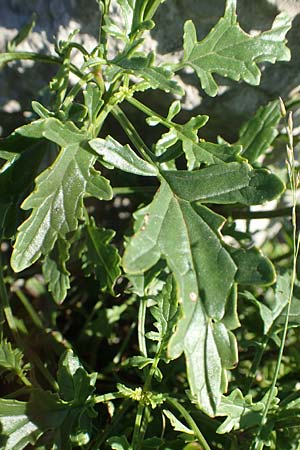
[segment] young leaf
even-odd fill
[[[84,94],[85,106],[87,107],[88,111],[88,115],[91,123],[94,123],[97,115],[103,104],[103,100],[101,100],[101,92],[98,86],[94,83],[88,83],[86,90],[82,93]]]
[[[184,425],[182,422],[180,422],[177,418],[171,411],[167,410],[164,409],[163,412],[170,421],[171,424],[174,430],[179,432],[181,433],[185,433],[190,435],[194,435],[194,431]]]
[[[6,372],[11,372],[16,375],[23,374],[23,353],[17,348],[13,349],[11,345],[7,340],[3,340],[0,344],[0,375]]]
[[[86,193],[88,182],[91,176],[91,167],[96,159],[86,148],[86,141],[88,137],[71,123],[64,124],[53,118],[45,119],[45,125],[43,133],[44,137],[62,147],[59,155],[52,165],[39,175],[36,181],[36,188],[22,204],[24,210],[32,209],[30,216],[19,228],[11,260],[12,267],[17,272],[23,270],[35,262],[41,254],[45,255],[51,251],[58,237],[64,238],[68,232],[76,230],[79,220],[83,218],[83,198]],[[108,182],[103,180],[106,189],[101,197],[107,200],[112,197],[112,192]]]
[[[49,290],[52,294],[54,299],[57,303],[62,303],[66,296],[68,290],[70,286],[70,282],[69,278],[70,274],[66,267],[66,263],[69,259],[70,255],[69,254],[70,243],[65,239],[58,238],[52,251],[48,254],[45,257],[42,268],[43,270],[43,274]]]
[[[256,161],[258,157],[266,151],[272,143],[276,136],[278,135],[277,126],[281,118],[281,116],[279,100],[275,100],[258,109],[254,117],[244,124],[240,130],[239,139],[237,143],[243,146],[242,156],[248,159],[248,161],[252,163]]]
[[[167,354],[167,350],[168,344],[172,336],[179,316],[179,312],[177,302],[177,297],[176,286],[172,276],[169,276],[161,292],[156,297],[156,305],[150,308],[152,316],[157,320],[154,324],[157,329],[157,332],[153,332],[147,334],[147,337],[157,341],[159,346],[157,351],[159,358],[167,362],[169,361]]]
[[[99,282],[100,290],[110,292],[113,296],[114,292],[114,286],[117,279],[121,274],[120,265],[120,257],[116,248],[110,244],[111,239],[114,237],[115,233],[114,231],[97,227],[92,218],[90,223],[85,226],[83,230],[85,238],[85,245],[81,254],[81,258],[83,263],[84,272],[89,276],[93,276]]]
[[[237,81],[242,80],[253,85],[259,85],[261,73],[256,63],[264,61],[273,63],[277,61],[288,61],[290,58],[290,51],[285,45],[285,36],[291,25],[291,21],[286,13],[281,13],[276,17],[271,30],[261,33],[256,36],[251,36],[243,31],[237,22],[236,11],[236,0],[227,1],[224,17],[220,19],[216,25],[202,41],[197,41],[196,31],[192,21],[186,21],[184,29],[184,56],[182,64],[193,68],[199,77],[202,87],[208,95],[213,96],[217,94],[218,87],[213,77],[214,73],[227,77]]]
[[[94,151],[98,154],[103,157],[104,161],[121,170],[138,175],[145,176],[155,176],[157,173],[157,169],[149,163],[140,158],[128,145],[123,146],[114,139],[109,136],[105,139],[96,138],[90,141],[89,144]]]
[[[10,52],[14,52],[17,46],[23,42],[28,36],[31,32],[35,26],[37,17],[36,13],[33,13],[30,21],[24,25],[13,39],[7,43],[7,51]]]

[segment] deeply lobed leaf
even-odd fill
[[[226,2],[226,9],[224,15],[206,37],[200,43],[197,39],[195,27],[191,21],[186,21],[184,29],[184,53],[183,64],[192,67],[198,75],[202,87],[208,95],[213,96],[217,94],[218,87],[213,76],[214,73],[230,78],[236,81],[242,80],[254,85],[259,85],[261,74],[257,64],[258,62],[267,61],[273,63],[277,61],[288,61],[290,58],[290,51],[285,45],[285,36],[291,25],[291,21],[286,13],[281,13],[276,17],[271,30],[262,33],[256,36],[251,36],[243,31],[239,26],[236,15],[236,0],[231,0]]]
[[[83,217],[83,196],[90,194],[106,200],[111,198],[112,192],[108,182],[98,174],[95,181],[95,172],[92,166],[95,160],[94,155],[86,148],[87,135],[76,128],[72,123],[63,124],[56,119],[51,118],[44,121],[43,136],[61,147],[60,153],[52,165],[39,175],[36,181],[36,188],[22,204],[22,208],[26,210],[32,209],[30,216],[19,228],[11,260],[11,265],[16,272],[21,271],[36,261],[41,254],[46,255],[51,251],[57,239],[66,237],[67,233],[76,230],[78,223]]]

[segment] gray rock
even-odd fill
[[[247,31],[268,29],[279,11],[287,11],[294,19],[293,28],[288,35],[289,45],[292,51],[292,61],[288,63],[269,64],[264,67],[261,85],[257,88],[243,83],[239,84],[220,78],[221,87],[218,97],[213,99],[206,96],[200,88],[197,78],[193,74],[185,73],[180,75],[186,87],[187,94],[184,100],[184,109],[181,120],[187,119],[192,112],[209,114],[212,118],[204,131],[205,137],[214,138],[218,132],[228,139],[234,138],[240,124],[254,112],[258,106],[280,95],[285,97],[300,84],[300,34],[299,30],[300,14],[300,1],[293,0],[238,0],[238,13],[241,26]],[[26,41],[19,46],[17,50],[26,50],[53,53],[56,39],[65,39],[76,27],[81,30],[76,39],[90,50],[97,44],[100,17],[96,1],[74,0],[7,0],[0,2],[0,50],[4,51],[7,43],[30,18],[34,11],[38,14],[37,25]],[[179,57],[182,47],[183,23],[188,19],[192,19],[196,26],[199,39],[204,37],[222,14],[224,10],[225,0],[197,0],[197,7],[194,0],[167,0],[160,7],[155,17],[157,26],[149,33],[145,44],[147,50],[156,49],[159,60],[175,60]],[[30,109],[31,100],[44,94],[41,90],[54,74],[55,68],[41,63],[17,62],[5,67],[0,73],[0,123],[6,132],[23,121],[22,112]],[[152,93],[146,97],[150,104],[161,111],[165,110],[170,99],[169,95],[156,95]],[[113,12],[118,11],[113,4]],[[113,46],[112,53],[116,50]]]

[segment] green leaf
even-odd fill
[[[156,303],[150,310],[152,315],[156,321],[153,325],[157,328],[157,332],[153,332],[147,334],[147,337],[158,342],[159,347],[156,353],[162,359],[166,362],[168,362],[167,350],[168,344],[172,336],[179,317],[179,312],[177,302],[177,297],[176,286],[172,276],[169,276],[161,292],[155,298]]]
[[[248,159],[248,161],[252,163],[269,148],[276,136],[278,135],[277,126],[281,118],[279,99],[269,103],[265,106],[259,108],[253,118],[244,124],[240,130],[239,139],[237,143],[243,146],[242,156]]]
[[[17,146],[13,148],[22,153],[16,156],[2,168],[0,175],[0,235],[5,238],[10,238],[15,234],[17,227],[22,219],[24,220],[24,214],[20,209],[20,205],[29,193],[33,185],[34,179],[40,170],[40,165],[44,157],[51,154],[51,146],[45,141],[34,139],[29,139],[19,136]],[[2,147],[0,142],[0,153]]]
[[[216,25],[202,41],[197,41],[196,31],[192,21],[186,21],[184,29],[184,56],[182,64],[193,68],[199,77],[202,87],[208,95],[213,96],[217,94],[218,87],[214,79],[213,74],[218,74],[232,79],[236,81],[242,80],[253,85],[258,85],[260,81],[261,73],[256,63],[265,61],[273,63],[277,61],[288,61],[290,58],[290,51],[285,45],[286,41],[285,36],[291,25],[291,20],[286,13],[281,13],[276,17],[271,30],[263,32],[256,36],[251,36],[243,31],[239,26],[236,15],[236,0],[227,2],[224,17],[220,19]]]
[[[45,125],[43,133],[44,137],[62,147],[59,154],[54,163],[38,176],[35,189],[23,203],[22,208],[26,210],[32,209],[30,216],[19,228],[11,260],[12,267],[17,272],[23,270],[35,262],[41,254],[46,255],[51,251],[58,238],[64,239],[68,232],[76,230],[79,220],[83,219],[83,198],[86,192],[95,158],[86,147],[87,135],[79,130],[71,123],[64,124],[53,118],[45,119]],[[112,190],[106,181],[106,190],[102,198],[109,200],[112,196]]]
[[[284,186],[283,182],[275,175],[264,169],[254,169],[246,163],[240,163],[232,162],[225,165],[219,164],[191,172],[183,170],[177,171],[163,171],[162,173],[176,195],[179,195],[182,199],[190,201],[199,201],[203,203],[215,203],[222,204],[241,203],[247,205],[260,204],[266,201],[273,199],[282,193]]]
[[[135,0],[117,0],[117,2],[120,6],[124,22],[125,28],[125,32],[128,36],[131,30],[133,18],[135,4]]]
[[[97,115],[99,112],[103,104],[103,100],[101,100],[101,92],[99,88],[99,86],[94,83],[88,83],[86,88],[83,92],[85,104],[88,110],[88,115],[91,123],[94,123]]]
[[[113,436],[107,440],[107,442],[113,450],[133,450],[133,449],[128,442],[126,437],[124,436]]]
[[[103,139],[97,138],[90,141],[89,144],[94,151],[98,154],[103,157],[104,161],[121,170],[138,175],[147,176],[154,176],[158,173],[156,167],[145,161],[136,155],[136,153],[127,145],[123,146],[114,139],[109,136],[105,140]]]
[[[228,433],[233,430],[249,428],[259,424],[261,420],[263,411],[265,406],[263,402],[259,402],[253,403],[252,397],[250,394],[244,397],[242,393],[239,389],[235,389],[228,397],[223,396],[218,410],[218,416],[227,416],[226,420],[218,427],[217,432],[221,434]]]
[[[36,13],[33,13],[30,21],[24,25],[13,39],[7,43],[7,48],[8,52],[13,52],[17,46],[25,40],[31,32],[35,26],[37,17]]]
[[[11,372],[16,375],[23,374],[23,353],[17,348],[13,349],[10,342],[3,340],[0,344],[0,375],[6,372]]]
[[[288,301],[291,287],[291,272],[287,270],[287,272],[280,274],[277,281],[275,292],[275,299],[274,304],[270,301],[267,302],[268,307],[272,309],[273,316],[275,320],[276,327],[281,328],[285,322],[287,306]],[[299,286],[299,282],[300,281],[296,280],[292,299],[289,314],[289,326],[295,327],[299,327],[300,323],[300,309]]]
[[[173,79],[174,73],[170,70],[169,70],[164,67],[156,66],[147,67],[137,72],[137,75],[143,78],[148,84],[150,88],[155,89],[159,89],[171,94],[182,96],[184,95],[184,91],[182,87]]]
[[[271,329],[275,323],[280,324],[280,319],[282,316],[282,324],[285,319],[285,308],[287,304],[289,296],[290,286],[290,275],[288,271],[284,274],[278,274],[277,279],[275,294],[271,301],[267,301],[264,303],[261,301],[257,300],[253,294],[247,291],[242,293],[243,296],[257,307],[261,318],[263,322],[264,330],[264,334],[268,334]],[[299,310],[296,307],[297,315]],[[292,321],[292,316],[290,316],[290,320]],[[300,305],[295,305],[297,307]]]
[[[238,268],[236,276],[236,281],[241,285],[255,285],[266,286],[274,283],[276,278],[276,274],[273,266],[268,258],[264,257],[260,251],[255,248],[247,249],[243,249],[227,248],[230,254]]]
[[[36,424],[28,418],[27,411],[27,406],[26,402],[16,401],[18,400],[0,399],[0,426],[1,430],[0,445],[2,450],[21,450],[31,444],[33,447],[37,440],[42,434],[42,432]]]
[[[169,419],[172,426],[175,431],[179,431],[178,432],[187,434],[195,436],[193,431],[187,427],[180,421],[177,418],[171,411],[167,410],[164,409],[163,412],[168,419]]]
[[[218,144],[208,142],[198,137],[198,130],[206,124],[208,120],[208,116],[204,115],[197,115],[184,124],[179,124],[175,123],[171,124],[168,132],[163,135],[156,144],[157,155],[160,155],[159,160],[161,162],[165,161],[169,156],[170,150],[173,158],[180,156],[182,152],[178,152],[177,148],[178,144],[182,144],[182,150],[185,154],[187,160],[188,170],[198,169],[203,162],[206,166],[244,160],[240,155],[242,148],[240,145],[230,145],[226,143]],[[178,106],[175,101],[174,112],[171,104],[167,119],[171,121],[178,111]],[[154,116],[148,117],[147,121],[150,126],[155,126],[161,121]],[[172,148],[176,146],[177,154],[172,155]]]
[[[46,119],[54,116],[54,113],[47,109],[47,108],[37,101],[32,101],[32,103],[31,103],[33,111],[42,119]]]
[[[166,92],[181,96],[184,95],[184,91],[174,78],[174,72],[169,68],[162,66],[155,66],[155,57],[154,53],[147,54],[147,57],[141,56],[136,52],[134,54],[130,48],[130,54],[125,51],[123,54],[119,55],[111,62],[111,66],[106,73],[110,80],[114,80],[124,72],[140,78],[143,79],[142,86],[143,84],[143,90],[151,88],[152,89],[160,89]],[[139,83],[137,83],[134,90],[139,90]]]
[[[115,235],[115,231],[97,227],[92,218],[89,224],[85,226],[83,230],[85,239],[85,245],[81,254],[81,258],[84,270],[87,276],[93,276],[98,282],[101,290],[108,292],[114,295],[114,286],[116,281],[121,274],[120,265],[120,257],[118,251],[110,242]]]
[[[226,301],[234,281],[236,266],[220,241],[219,230],[223,223],[223,219],[202,206],[193,206],[173,193],[167,183],[163,182],[153,201],[149,206],[138,212],[144,219],[140,229],[130,241],[125,252],[123,262],[125,270],[130,273],[142,273],[154,265],[161,257],[165,258],[175,277],[179,290],[179,300],[182,304],[182,316],[169,344],[168,352],[170,358],[177,358],[184,350],[187,361],[187,369],[192,393],[197,399],[198,405],[209,414],[214,415],[222,391],[226,390],[225,369],[236,363],[236,345],[232,333],[220,322],[225,315]],[[222,277],[218,276],[221,270]]]
[[[41,54],[33,52],[6,52],[0,54],[0,66],[9,62],[17,60],[27,60],[38,61],[48,63],[61,64],[61,62],[60,58],[50,55]]]
[[[242,393],[239,389],[235,389],[229,396],[223,396],[218,411],[218,415],[223,416],[227,416],[227,419],[218,427],[217,432],[221,434],[232,432],[232,430],[253,428],[261,423],[262,415],[267,403],[270,392],[268,391],[260,401],[254,403],[250,394],[244,397]],[[279,399],[276,397],[278,392],[277,388],[275,388],[272,393],[272,397],[270,406],[274,412],[278,407]]]
[[[70,274],[66,267],[66,263],[69,259],[70,255],[69,254],[70,243],[65,239],[58,238],[53,249],[44,259],[42,268],[43,270],[43,274],[49,290],[52,294],[54,299],[57,303],[62,303],[66,296],[68,290],[70,286],[70,282],[69,278]]]
[[[96,381],[96,374],[89,375],[82,366],[78,358],[74,355],[72,350],[67,350],[62,356],[59,362],[59,366],[57,376],[60,391],[60,395],[63,400],[77,405],[82,404],[87,400],[94,390],[94,386]]]
[[[131,366],[133,367],[137,367],[140,371],[149,365],[151,365],[153,361],[153,358],[147,358],[143,356],[134,356],[130,358],[125,362],[127,363]]]

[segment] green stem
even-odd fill
[[[269,336],[265,335],[261,344],[258,351],[256,353],[254,358],[247,378],[245,384],[244,391],[247,395],[255,379],[256,373],[267,344],[269,340]]]
[[[107,426],[106,429],[99,431],[91,447],[91,450],[98,450],[102,448],[102,444],[104,444],[109,435],[113,434],[115,428],[119,425],[122,418],[128,409],[131,404],[131,399],[127,399],[123,401],[123,402],[119,407],[116,413],[116,414],[113,415],[112,420]]]
[[[289,318],[295,284],[297,277],[297,260],[299,251],[300,239],[300,234],[297,235],[297,228],[296,195],[299,181],[295,173],[295,167],[293,142],[292,117],[290,114],[287,125],[287,134],[289,139],[289,143],[287,147],[287,156],[288,154],[287,163],[293,196],[292,205],[292,218],[293,232],[292,236],[293,248],[293,262],[289,293],[285,319],[281,343],[272,382],[267,400],[258,430],[256,438],[253,443],[251,450],[262,450],[265,446],[262,437],[262,433],[267,420],[267,415],[274,397],[277,382],[281,365],[284,350],[288,329]]]
[[[136,322],[133,322],[130,327],[129,331],[126,336],[121,345],[120,349],[113,359],[113,363],[116,365],[120,364],[121,358],[128,344],[131,337],[136,326]]]
[[[145,322],[146,314],[147,300],[142,298],[141,298],[139,307],[138,318],[138,341],[140,353],[145,357],[147,357],[147,350],[145,334]]]
[[[145,20],[151,20],[156,12],[156,11],[160,5],[162,1],[163,0],[154,0],[154,1],[150,7],[148,8],[146,8],[146,13],[144,19]]]
[[[209,445],[194,420],[188,412],[176,399],[169,397],[166,398],[167,402],[173,407],[178,410],[181,415],[183,416],[186,422],[193,431],[198,441],[202,446],[204,450],[211,450],[211,449]]]
[[[124,130],[125,132],[140,154],[145,160],[152,164],[155,159],[155,155],[152,152],[146,145],[138,133],[133,125],[126,116],[123,112],[119,106],[115,106],[112,113]]]
[[[113,194],[114,196],[119,195],[129,195],[133,194],[134,195],[140,193],[153,193],[157,190],[157,186],[132,186],[130,187],[114,187],[113,190]]]
[[[274,210],[254,211],[248,211],[229,209],[224,214],[229,216],[233,218],[234,220],[239,219],[262,219],[282,217],[287,217],[291,215],[293,208],[291,207],[286,207],[284,208],[279,208]],[[300,205],[296,205],[296,215],[300,215]]]
[[[45,55],[33,52],[10,52],[6,53],[1,53],[0,58],[0,65],[13,61],[18,60],[31,60],[39,62],[62,65],[64,61],[60,57],[49,55]],[[82,78],[83,74],[81,72],[74,64],[70,64],[69,68],[78,78]]]
[[[57,383],[48,370],[43,364],[38,355],[30,348],[25,344],[19,333],[18,327],[11,309],[7,293],[4,282],[2,266],[2,263],[0,259],[0,288],[2,300],[3,308],[6,320],[17,346],[21,348],[24,352],[29,361],[35,365],[43,375],[45,379],[49,382],[53,389],[58,390],[58,386]],[[22,377],[22,381],[28,386],[32,385],[29,380],[25,381],[25,378]]]
[[[19,298],[30,317],[32,321],[38,329],[44,330],[44,326],[40,318],[30,302],[23,292],[19,289],[18,288],[15,292],[18,298]]]
[[[141,439],[140,435],[142,428],[143,417],[144,413],[145,406],[141,401],[138,406],[138,407],[135,420],[134,428],[132,440],[132,448],[135,450],[140,450],[141,444]]]
[[[105,120],[110,113],[113,108],[114,108],[114,104],[107,103],[100,112],[95,122],[95,123],[90,125],[89,130],[92,131],[94,137],[97,137],[99,134]]]
[[[71,106],[74,100],[78,94],[82,89],[82,87],[92,79],[93,79],[94,75],[91,73],[89,73],[86,75],[78,81],[78,83],[73,86],[61,105],[61,108],[65,111]]]
[[[124,395],[119,392],[113,392],[115,393],[110,393],[97,396],[93,397],[92,401],[96,404],[100,403],[104,403],[110,401],[121,398],[124,398]]]
[[[135,98],[133,97],[130,97],[126,98],[127,102],[131,104],[141,111],[146,115],[150,117],[154,117],[163,125],[167,128],[176,127],[176,124],[168,120],[145,105]]]

